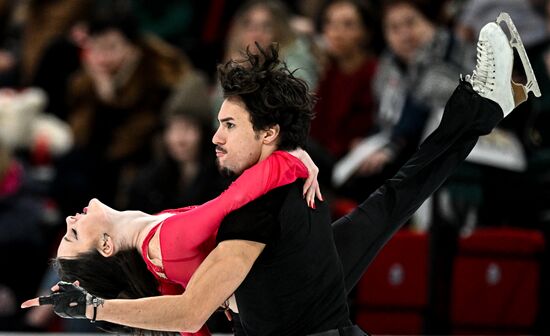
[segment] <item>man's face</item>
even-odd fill
[[[240,175],[244,170],[257,163],[260,159],[262,155],[262,131],[258,132],[254,131],[252,123],[250,119],[250,115],[241,99],[236,96],[225,99],[218,114],[219,127],[213,137],[212,141],[216,146],[216,153],[218,166],[221,172],[229,176],[236,175]]]

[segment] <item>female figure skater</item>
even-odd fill
[[[181,294],[196,269],[215,245],[216,232],[224,216],[273,189],[294,182],[297,178],[308,178],[308,170],[298,158],[287,152],[276,151],[262,162],[245,171],[226,191],[216,198],[199,206],[190,206],[172,210],[166,210],[153,216],[140,211],[117,211],[93,198],[83,212],[66,218],[67,232],[60,243],[56,261],[61,279],[65,281],[77,281],[95,295],[107,298],[135,298],[159,295],[172,295]],[[301,157],[313,173],[304,186],[304,196],[312,207],[315,193],[319,196],[316,179],[315,168],[304,151],[294,151],[295,155]],[[211,335],[205,326],[196,335]],[[108,330],[114,325],[102,325]]]

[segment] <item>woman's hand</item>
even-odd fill
[[[89,49],[84,51],[83,65],[86,72],[92,80],[98,96],[103,102],[110,102],[114,99],[115,89],[114,78],[100,61],[100,54],[92,49]]]
[[[319,184],[317,179],[319,171],[319,168],[315,164],[307,152],[300,148],[288,152],[292,155],[299,159],[305,166],[308,170],[309,175],[304,184],[303,189],[303,196],[306,200],[308,207],[315,208],[315,197],[322,201],[324,200],[321,193]]]
[[[104,300],[96,297],[90,294],[84,289],[79,286],[79,282],[70,283],[62,281],[52,287],[52,294],[25,301],[21,306],[23,308],[27,308],[42,305],[52,305],[56,314],[63,318],[84,319],[92,319],[92,322],[95,322],[96,310],[98,305],[102,305]]]

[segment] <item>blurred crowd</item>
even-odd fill
[[[498,157],[493,161],[467,160],[408,225],[413,229],[430,232],[431,254],[438,256],[431,268],[444,283],[457,237],[484,226],[520,226],[542,231],[548,240],[550,227],[550,0],[304,0],[300,1],[72,0],[0,0],[0,253],[0,330],[86,330],[90,325],[57,321],[48,308],[20,311],[19,303],[47,290],[57,280],[47,266],[64,231],[64,217],[81,211],[93,196],[118,209],[140,209],[149,213],[204,202],[218,195],[228,184],[217,172],[211,139],[223,96],[216,77],[216,65],[241,56],[246,47],[254,50],[277,42],[281,56],[297,78],[303,79],[318,97],[307,150],[319,167],[323,193],[335,216],[341,216],[393,175],[435,126],[461,74],[470,74],[475,65],[477,34],[486,22],[493,21],[501,10],[510,13],[522,37],[543,94],[541,98],[529,100],[499,126],[500,133],[478,150]],[[549,313],[549,290],[541,288],[541,315]],[[435,312],[426,332],[446,332]],[[548,284],[550,259],[545,251],[542,279]],[[212,331],[228,331],[221,318],[210,321]],[[515,81],[525,82],[520,62]],[[507,152],[509,143],[517,144],[518,152]],[[541,318],[539,330],[550,331]]]

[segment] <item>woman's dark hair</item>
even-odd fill
[[[239,7],[234,16],[234,20],[235,24],[244,24],[246,21],[246,16],[252,9],[261,8],[267,10],[271,16],[274,30],[274,38],[280,45],[283,50],[288,45],[296,39],[296,34],[290,25],[291,17],[290,10],[284,2],[277,0],[249,0]]]
[[[92,294],[105,299],[134,299],[160,295],[157,281],[147,268],[139,252],[135,249],[123,250],[110,257],[104,257],[96,249],[79,254],[76,258],[58,258],[54,260],[54,265],[61,280],[71,282],[78,280],[81,286]],[[163,332],[142,330],[105,322],[98,322],[98,327],[107,331],[140,334],[166,335],[173,334]]]
[[[119,32],[129,41],[135,45],[139,45],[142,41],[142,35],[138,18],[128,9],[122,9],[116,8],[109,10],[105,8],[96,11],[88,23],[88,31],[91,36],[96,36],[107,32],[110,30],[114,30]]]
[[[427,20],[436,25],[441,23],[442,19],[442,11],[444,2],[436,2],[428,0],[383,0],[381,4],[381,8],[382,18],[386,16],[389,10],[396,6],[404,4],[410,6],[414,8],[424,16]]]
[[[305,146],[309,131],[311,119],[315,116],[312,110],[316,98],[309,90],[306,82],[294,76],[292,71],[287,68],[286,64],[278,59],[278,49],[276,45],[271,45],[265,50],[256,42],[258,53],[252,53],[248,47],[242,60],[232,60],[218,67],[218,71],[225,98],[232,97],[237,97],[241,99],[249,113],[254,130],[259,131],[278,124],[280,128],[280,139],[277,149],[290,150]]]
[[[198,160],[202,165],[206,164],[215,163],[215,158],[212,154],[212,145],[211,140],[214,133],[213,125],[215,120],[209,116],[210,111],[203,111],[206,113],[197,113],[197,111],[191,111],[180,111],[167,116],[165,122],[165,128],[172,120],[183,119],[195,125],[200,130],[200,142],[198,152]]]
[[[376,6],[369,1],[369,2],[362,0],[336,0],[327,2],[322,8],[320,20],[318,20],[318,30],[321,30],[323,25],[325,25],[326,15],[329,8],[337,4],[348,4],[354,7],[366,32],[367,38],[363,47],[373,49],[374,53],[379,53],[383,48],[383,41],[381,37],[380,21],[377,12],[378,12]]]
[[[214,132],[213,126],[215,121],[211,113],[212,107],[210,103],[207,80],[205,75],[194,70],[190,70],[185,74],[184,79],[175,90],[174,98],[169,101],[165,106],[163,110],[162,116],[164,127],[170,124],[171,121],[179,119],[185,119],[198,127],[201,133],[199,155],[199,160],[204,163],[205,160],[215,162],[215,158],[212,154],[212,146],[211,139]]]

